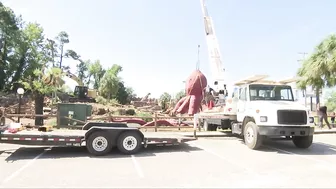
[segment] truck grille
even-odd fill
[[[278,124],[293,125],[302,125],[307,124],[307,116],[306,111],[298,110],[279,110],[277,111],[278,119]]]

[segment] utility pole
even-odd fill
[[[52,66],[54,69],[55,65],[55,58],[54,51],[55,41],[48,38],[47,37],[48,44],[49,42],[52,58]],[[55,89],[52,94],[52,102],[53,104],[56,103],[57,99],[57,96],[56,89]]]
[[[63,56],[63,52],[64,44],[61,44],[61,48],[60,61],[59,68],[62,69],[62,64]]]
[[[47,38],[47,40],[49,43],[51,49],[49,50],[51,50],[52,58],[52,66],[55,67],[54,56],[55,58],[54,51],[54,47],[55,41]]]
[[[298,54],[302,55],[302,59],[296,60],[299,62],[303,62],[305,60],[306,56],[308,53],[304,52],[299,52]],[[304,104],[306,108],[307,106],[307,92],[305,88],[302,92],[304,93]],[[312,102],[312,98],[311,96],[311,100]]]

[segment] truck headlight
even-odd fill
[[[260,122],[267,122],[267,116],[260,116]]]
[[[314,123],[314,117],[309,117],[309,123]]]

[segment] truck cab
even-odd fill
[[[232,124],[232,132],[243,136],[247,146],[253,149],[259,148],[262,142],[265,137],[285,137],[293,140],[293,143],[300,148],[308,148],[312,143],[313,139],[314,127],[313,128],[314,119],[309,110],[295,100],[291,86],[286,84],[278,83],[257,82],[257,83],[242,85],[237,92],[233,100],[236,104],[237,121]]]

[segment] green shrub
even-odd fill
[[[98,104],[108,105],[107,104],[108,102],[109,101],[101,96],[99,96],[95,99]]]
[[[136,114],[135,110],[133,109],[127,109],[126,111],[126,115],[128,115],[132,116]]]
[[[108,102],[112,105],[114,105],[119,104],[118,100],[114,98],[112,99]]]
[[[150,113],[140,112],[136,114],[138,115],[136,116],[143,117],[152,117],[154,116]],[[140,118],[147,122],[150,122],[154,120],[151,118]]]

